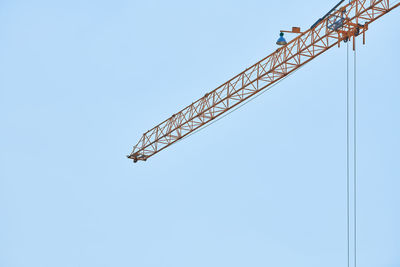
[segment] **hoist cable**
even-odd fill
[[[347,141],[346,149],[347,155],[346,153],[347,174],[347,227],[347,266],[350,267],[350,200],[349,202],[350,196],[350,144],[349,124],[350,126],[349,119],[349,92],[350,94],[349,85],[349,45],[347,42],[347,59],[346,64],[347,68],[346,72],[347,76],[347,80],[346,109],[346,115],[347,115],[346,119],[347,123],[346,127]]]
[[[357,265],[357,95],[356,70],[357,72],[356,65],[356,58],[357,60],[356,53],[356,48],[354,51],[354,101],[353,105],[354,111],[353,110],[354,116],[354,142],[354,159],[353,157],[354,163],[353,161],[354,169],[354,188],[353,186],[354,192],[353,191],[354,200],[354,267],[358,266]]]

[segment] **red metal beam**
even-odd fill
[[[350,3],[343,6],[318,23],[315,27],[304,32],[265,58],[245,70],[195,102],[180,111],[145,133],[134,147],[132,152],[128,157],[134,161],[145,160],[210,122],[250,98],[277,82],[297,69],[336,45],[340,46],[341,41],[349,41],[362,34],[364,39],[369,24],[399,6],[400,3],[391,7],[388,0],[354,0]]]

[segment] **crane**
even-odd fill
[[[135,162],[144,161],[207,124],[268,88],[331,48],[338,46],[343,42],[352,42],[355,50],[355,39],[361,35],[365,45],[366,33],[371,23],[398,7],[400,3],[393,4],[388,0],[353,0],[344,5],[342,0],[324,16],[316,21],[310,28],[302,32],[299,27],[292,27],[291,31],[281,30],[277,43],[280,47],[275,51],[202,97],[143,134],[141,138],[127,157]],[[294,33],[298,36],[287,42],[283,33]]]

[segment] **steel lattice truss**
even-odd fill
[[[352,40],[354,45],[355,37],[362,35],[365,43],[365,33],[368,29],[369,24],[400,5],[390,5],[389,0],[353,0],[352,2],[337,9],[312,28],[302,33],[290,42],[209,93],[145,133],[134,147],[132,153],[127,157],[135,161],[145,160],[169,146],[255,95],[262,91],[334,46],[339,46],[342,41],[346,42]]]

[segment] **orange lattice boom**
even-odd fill
[[[334,46],[339,46],[342,41],[346,42],[353,41],[353,50],[356,37],[362,35],[365,44],[365,34],[371,23],[400,5],[400,3],[391,4],[389,0],[353,0],[348,4],[341,6],[329,13],[321,19],[308,30],[302,33],[298,27],[293,27],[291,32],[299,34],[298,36],[271,54],[204,96],[145,133],[134,147],[132,153],[126,156],[136,162],[140,160],[145,160],[210,122],[250,98],[259,93]]]

